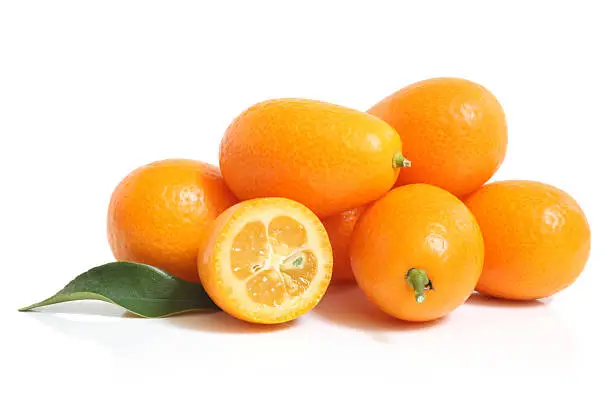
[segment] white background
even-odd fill
[[[61,406],[226,406],[236,403],[266,406],[333,406],[361,403],[378,406],[517,406],[582,404],[594,397],[600,407],[609,403],[611,270],[609,261],[611,109],[610,16],[602,2],[370,1],[366,2],[168,1],[15,1],[0,2],[0,222],[2,266],[0,361],[3,375],[0,405],[7,407]],[[231,119],[254,102],[274,97],[304,97],[324,100],[364,110],[388,94],[415,81],[436,76],[458,76],[477,81],[494,92],[505,108],[510,129],[507,159],[494,179],[522,178],[544,181],[570,192],[581,204],[592,226],[592,255],[585,272],[571,288],[544,302],[513,304],[472,299],[444,320],[422,326],[409,325],[383,317],[365,301],[356,288],[332,291],[317,309],[292,324],[276,327],[251,326],[222,315],[195,314],[158,320],[123,317],[121,309],[98,303],[63,304],[33,313],[18,313],[15,309],[46,297],[88,268],[112,260],[105,233],[107,203],[114,187],[130,170],[154,160],[179,156],[217,163],[217,144]]]

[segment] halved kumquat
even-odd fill
[[[313,212],[301,204],[285,198],[261,198],[242,202],[228,209],[219,216],[208,233],[199,255],[199,273],[204,288],[218,306],[235,317],[249,322],[270,324],[290,321],[312,309],[324,295],[332,276],[332,250],[325,228]]]

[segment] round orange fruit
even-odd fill
[[[202,284],[211,298],[221,309],[235,317],[249,322],[269,324],[290,321],[312,309],[323,296],[330,282],[333,262],[331,246],[323,225],[314,213],[300,203],[284,198],[263,198],[244,201],[235,205],[222,213],[206,232],[199,258],[199,272]]]
[[[355,209],[348,210],[333,216],[323,219],[322,222],[325,227],[331,243],[333,251],[333,268],[332,283],[347,283],[354,282],[354,278],[350,264],[349,249],[352,235],[354,227],[359,217],[363,212],[366,206]]]
[[[112,195],[109,207],[107,224],[108,238],[113,253],[117,260],[142,263],[157,267],[187,281],[199,282],[197,267],[197,257],[204,229],[224,210],[238,201],[226,186],[218,169],[211,165],[193,160],[171,159],[152,163],[139,168],[130,173],[116,188]]]
[[[384,120],[396,129],[402,138],[404,155],[413,161],[412,168],[402,170],[396,184],[426,183],[438,186],[460,197],[472,192],[485,183],[497,170],[505,157],[507,145],[507,130],[504,112],[500,104],[493,94],[480,85],[463,79],[453,78],[435,78],[416,83],[404,88],[389,96],[371,108],[368,112]]]
[[[570,195],[552,186],[532,181],[502,181],[489,184],[481,188],[468,197],[465,202],[477,219],[481,227],[485,243],[485,260],[484,269],[476,289],[485,295],[514,300],[530,300],[551,296],[573,283],[585,267],[590,252],[590,230],[586,217],[578,204]]]
[[[371,115],[351,109],[323,102],[301,99],[277,99],[259,103],[251,107],[236,118],[226,131],[220,147],[220,169],[229,187],[240,200],[264,197],[283,197],[295,200],[307,206],[320,217],[330,216],[365,204],[383,195],[392,187],[399,173],[399,168],[410,164],[401,154],[401,141],[395,130],[385,122]]]
[[[434,186],[422,184],[414,184],[396,188],[371,205],[360,217],[354,229],[350,252],[351,264],[356,281],[369,299],[385,312],[400,319],[411,321],[430,321],[444,316],[465,302],[474,289],[482,270],[484,255],[483,239],[475,218],[460,200],[446,191]]]

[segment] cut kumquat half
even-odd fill
[[[208,294],[219,307],[236,318],[251,322],[269,324],[290,321],[312,309],[320,300],[328,287],[332,273],[332,250],[324,226],[313,212],[303,205],[285,198],[258,198],[237,204],[223,212],[216,220],[207,234],[199,254],[198,267],[201,281]]]

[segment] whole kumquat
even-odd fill
[[[369,114],[324,102],[301,99],[276,99],[256,104],[238,116],[228,128],[221,143],[220,152],[220,167],[224,178],[231,190],[242,200],[265,197],[283,197],[295,200],[307,206],[320,217],[330,216],[365,204],[378,198],[387,192],[394,184],[400,168],[410,164],[402,155],[401,141],[396,131],[385,122]]]
[[[550,185],[531,181],[501,181],[486,185],[469,196],[465,202],[477,219],[481,227],[485,243],[485,258],[484,269],[476,288],[481,293],[495,297],[516,300],[528,300],[548,297],[571,285],[584,269],[590,250],[590,228],[584,213],[576,201],[567,193]]]
[[[350,251],[351,264],[356,281],[371,301],[385,312],[400,319],[411,321],[430,321],[444,316],[465,302],[474,289],[482,270],[484,255],[483,238],[475,218],[464,204],[453,195],[437,187],[423,184],[415,184],[395,188],[370,206],[358,220],[354,230]]]
[[[198,282],[197,261],[198,252],[202,239],[203,230],[223,211],[238,201],[224,183],[218,168],[208,164],[192,160],[180,159],[170,159],[152,163],[135,170],[123,179],[112,194],[107,219],[108,239],[113,253],[118,260],[142,263],[157,267],[187,281]]]
[[[507,145],[507,131],[504,111],[495,96],[482,86],[473,82],[457,78],[436,78],[419,82],[406,87],[389,96],[371,108],[368,112],[384,120],[396,129],[402,138],[404,155],[412,160],[412,167],[401,171],[396,185],[419,183],[426,183],[438,186],[456,195],[461,197],[473,191],[485,183],[497,170],[505,157]]]

